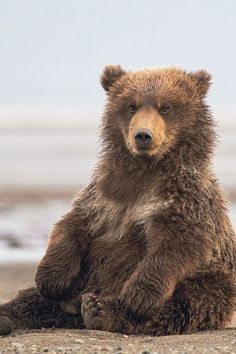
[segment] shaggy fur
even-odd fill
[[[17,328],[59,327],[98,329],[125,333],[159,335],[189,333],[201,330],[223,328],[231,318],[236,298],[235,268],[236,262],[236,246],[234,233],[227,215],[227,206],[212,169],[212,158],[215,138],[214,122],[204,99],[210,84],[210,75],[204,71],[189,73],[177,68],[152,69],[126,73],[120,66],[105,67],[101,80],[108,97],[102,125],[103,148],[98,165],[88,186],[79,193],[70,212],[59,221],[52,231],[46,253],[38,267],[36,275],[37,287],[21,292],[16,299],[0,307],[0,325],[9,317]],[[148,147],[140,147],[137,135],[141,128],[149,134]]]

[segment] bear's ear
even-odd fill
[[[102,87],[103,87],[106,92],[110,92],[109,91],[111,87],[122,75],[126,74],[126,71],[123,70],[120,65],[109,65],[104,68],[104,69],[100,79]]]
[[[193,81],[196,89],[197,94],[202,98],[204,98],[207,93],[211,83],[212,76],[207,71],[203,70],[198,70],[200,71],[192,72],[188,74]]]

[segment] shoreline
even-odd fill
[[[0,186],[0,205],[5,204],[12,203],[10,204],[18,203],[37,202],[41,202],[46,200],[55,199],[73,200],[74,196],[85,186],[81,184],[76,185],[64,186],[55,186],[47,185],[43,186],[38,185],[32,186],[22,186],[18,185]],[[231,203],[236,203],[236,187],[226,187],[221,184],[220,185],[227,200]]]
[[[12,185],[10,186],[1,186],[0,193],[0,204],[6,204],[10,203],[12,204],[16,203],[39,202],[52,199],[64,199],[71,200],[79,190],[82,189],[82,185],[76,186],[59,187],[49,186],[20,186]]]

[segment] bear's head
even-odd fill
[[[124,145],[133,156],[138,157],[142,157],[146,156],[154,158],[160,159],[169,151],[177,146],[179,141],[189,132],[193,133],[193,125],[195,128],[199,125],[198,118],[206,106],[204,103],[204,99],[209,87],[211,78],[210,74],[203,70],[189,73],[181,69],[172,67],[142,70],[135,72],[127,72],[119,66],[106,66],[101,77],[101,83],[108,97],[103,123],[105,140],[114,145]]]

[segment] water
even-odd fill
[[[25,262],[38,260],[42,257],[47,244],[49,230],[51,229],[53,225],[69,208],[69,203],[64,200],[46,200],[39,202],[29,202],[16,204],[9,207],[0,209],[1,222],[0,223],[0,263],[10,262],[14,261],[21,262]]]
[[[40,133],[36,132],[26,133],[8,133],[0,136],[0,159],[1,163],[0,178],[0,185],[36,186],[39,185],[56,186],[83,185],[87,182],[98,153],[98,135],[94,132],[85,131],[81,132],[70,130],[66,133],[60,132],[56,132]]]

